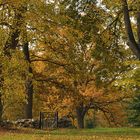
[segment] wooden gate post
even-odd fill
[[[40,116],[39,123],[39,129],[42,129],[42,112],[40,112]]]

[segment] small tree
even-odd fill
[[[134,126],[140,126],[140,95],[138,92],[137,94],[131,101],[128,107],[128,119],[129,123],[133,125]]]

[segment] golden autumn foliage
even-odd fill
[[[133,68],[131,64],[129,65],[124,64],[126,60],[130,60],[135,59],[126,47],[126,37],[124,33],[124,28],[120,11],[120,0],[111,1],[107,0],[103,0],[101,4],[97,1],[56,1],[46,2],[46,0],[6,0],[0,2],[0,61],[2,62],[0,65],[0,115],[7,119],[15,119],[25,117],[25,114],[21,111],[25,110],[25,104],[31,103],[31,106],[28,106],[36,118],[37,118],[40,111],[58,111],[60,116],[67,116],[77,122],[79,128],[84,127],[84,117],[89,115],[91,110],[95,111],[97,120],[103,121],[105,118],[110,125],[119,125],[124,123],[123,121],[126,116],[124,109],[125,109],[126,105],[123,101],[128,100],[133,96],[134,89],[125,89],[120,86],[119,79],[124,85],[123,74],[127,75],[126,70],[127,71]],[[131,5],[131,0],[127,2]],[[133,81],[136,83],[136,77]],[[31,94],[30,102],[28,100]],[[31,112],[30,118],[32,118],[32,114]]]

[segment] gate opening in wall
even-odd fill
[[[58,112],[40,112],[40,116],[39,127],[41,129],[48,129],[57,128],[58,126]]]

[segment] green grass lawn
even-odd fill
[[[14,132],[13,131],[9,132],[0,132],[0,140],[140,140],[140,128],[98,128],[94,129],[85,129],[81,130],[73,129],[61,129],[50,131],[40,130],[36,130],[26,129]]]

